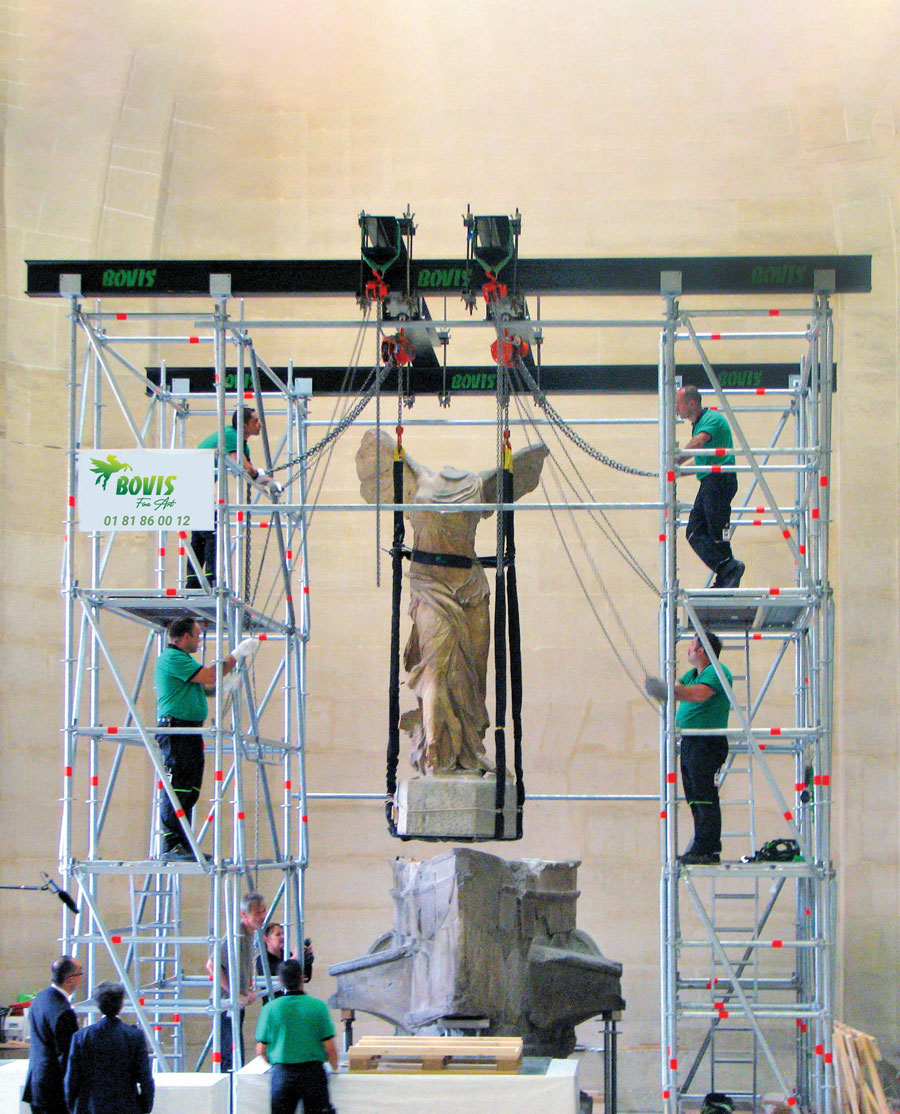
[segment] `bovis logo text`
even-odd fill
[[[175,475],[164,476],[160,475],[140,476],[134,475],[129,477],[125,476],[118,476],[115,491],[117,495],[141,495],[149,497],[155,495],[171,495],[174,490]]]
[[[732,370],[719,370],[719,378],[722,388],[757,388],[763,386],[761,370],[751,369]]]
[[[463,373],[457,373],[452,376],[450,386],[453,391],[494,391],[496,387],[496,371],[486,371],[485,372]]]
[[[468,284],[468,273],[466,267],[449,267],[447,268],[421,268],[418,273],[418,289],[465,288]]]
[[[755,286],[800,286],[804,284],[808,271],[807,265],[793,264],[774,264],[754,267],[751,273],[751,284]]]
[[[132,289],[137,288],[150,288],[155,287],[157,268],[107,268],[103,271],[102,280],[102,287],[111,289],[118,288]]]

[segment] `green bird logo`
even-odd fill
[[[102,479],[102,486],[105,491],[108,481],[112,475],[119,471],[124,470],[132,471],[133,469],[129,464],[119,461],[113,453],[107,454],[106,461],[91,458],[91,472],[96,473],[95,484],[99,484]]]

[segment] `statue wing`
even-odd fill
[[[382,503],[393,503],[393,461],[396,440],[383,430],[377,435],[373,428],[365,432],[356,455],[356,467],[360,482],[360,491],[365,501],[374,505],[379,494]],[[418,484],[418,476],[422,468],[405,455],[403,471],[403,502],[412,503]],[[380,492],[377,490],[380,477]]]
[[[536,445],[529,445],[513,453],[513,497],[515,502],[537,488],[545,458],[550,454],[546,444],[540,443]],[[482,473],[482,480],[485,502],[496,502],[498,498],[498,478],[499,472],[497,468]]]

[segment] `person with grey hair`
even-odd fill
[[[703,406],[700,393],[696,386],[686,385],[675,394],[676,415],[692,423],[692,436],[675,458],[676,464],[683,464],[695,449],[709,448],[721,450],[722,455],[711,459],[707,456],[695,456],[694,461],[698,468],[699,488],[687,523],[686,534],[688,542],[700,558],[715,574],[714,588],[738,588],[746,566],[733,556],[729,536],[731,504],[737,492],[737,479],[734,472],[721,470],[735,465],[731,428],[725,416],[718,411]]]
[[[122,1022],[119,1016],[123,1005],[125,990],[121,983],[100,982],[95,989],[94,1000],[103,1015],[100,1020],[75,1034],[72,1042],[65,1079],[65,1096],[71,1114],[149,1114],[153,1106],[155,1087],[145,1038],[140,1029]]]
[[[29,1022],[30,1042],[28,1066],[22,1101],[31,1106],[33,1114],[68,1114],[64,1093],[64,1081],[71,1041],[78,1028],[78,1021],[71,1004],[71,998],[83,973],[81,962],[67,955],[62,955],[51,964],[51,984],[36,995],[29,1008]]]
[[[253,989],[254,967],[254,939],[265,923],[267,908],[265,898],[259,892],[249,892],[242,897],[237,938],[239,969],[238,1003],[240,1007],[238,1034],[242,1065],[244,1061],[243,1025],[246,1006],[257,1000]],[[231,1013],[230,1009],[219,1017],[219,1039],[221,1055],[220,1067],[222,1072],[233,1071],[233,1054],[234,1044]],[[222,953],[224,962],[219,967],[218,976],[224,999],[231,999],[231,994],[226,953],[223,947]],[[207,970],[212,977],[217,977],[212,955],[207,962]]]

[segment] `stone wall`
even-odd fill
[[[353,257],[358,249],[357,212],[416,211],[419,255],[453,256],[463,251],[462,211],[523,212],[523,256],[863,252],[873,254],[874,293],[837,299],[839,386],[835,410],[833,574],[837,605],[836,857],[840,873],[840,1011],[847,1022],[877,1034],[887,1054],[900,1048],[900,1001],[881,969],[900,944],[897,813],[898,613],[897,213],[900,19],[893,5],[769,0],[740,8],[699,0],[673,8],[653,0],[624,5],[439,2],[378,5],[275,0],[262,5],[88,0],[76,7],[29,4],[5,9],[4,272],[0,467],[2,623],[0,719],[3,882],[31,882],[56,863],[60,759],[62,620],[59,578],[64,497],[68,331],[62,304],[25,299],[23,258]],[[657,780],[656,718],[625,679],[579,593],[551,524],[523,512],[518,533],[526,676],[526,766],[530,791],[654,792]],[[389,607],[387,588],[376,589],[374,519],[322,512],[315,519],[310,557],[314,627],[309,660],[310,788],[378,792],[382,786]],[[657,809],[651,804],[531,804],[519,856],[581,860],[580,922],[624,965],[628,1020],[623,1046],[657,1041]],[[361,952],[384,923],[394,844],[385,833],[379,804],[312,803],[308,918],[319,961],[313,990],[328,995],[327,964]],[[58,925],[56,904],[46,895],[3,892],[0,1000],[42,985]],[[655,661],[655,600],[609,551],[597,548],[604,577],[649,663]],[[544,359],[655,362],[655,335],[548,336]],[[481,466],[492,462],[491,434],[471,429],[415,435],[414,456]],[[350,354],[344,336],[274,337],[265,358],[341,364]],[[597,431],[596,442],[612,455],[645,466],[655,460],[655,429],[631,425]],[[146,818],[149,775],[136,761],[111,819],[125,843]],[[566,401],[565,415],[654,417],[655,399],[609,396]],[[776,544],[757,538],[739,543],[750,585],[791,575]],[[357,499],[350,444],[340,446],[329,469],[323,501]],[[622,514],[624,531],[645,567],[656,573],[656,522]],[[597,499],[653,498],[653,489],[589,468]],[[278,302],[252,312],[328,314],[324,305],[301,309]],[[143,567],[140,538],[126,544],[125,564]],[[454,416],[490,417],[475,403],[454,403]],[[683,555],[686,578],[702,575],[692,555]],[[603,312],[645,311],[616,299]],[[158,360],[162,348],[151,343],[135,357]],[[320,399],[313,417],[330,416],[333,400]],[[459,359],[479,343],[459,337]],[[438,416],[423,399],[414,416]],[[571,312],[598,313],[585,301]]]

